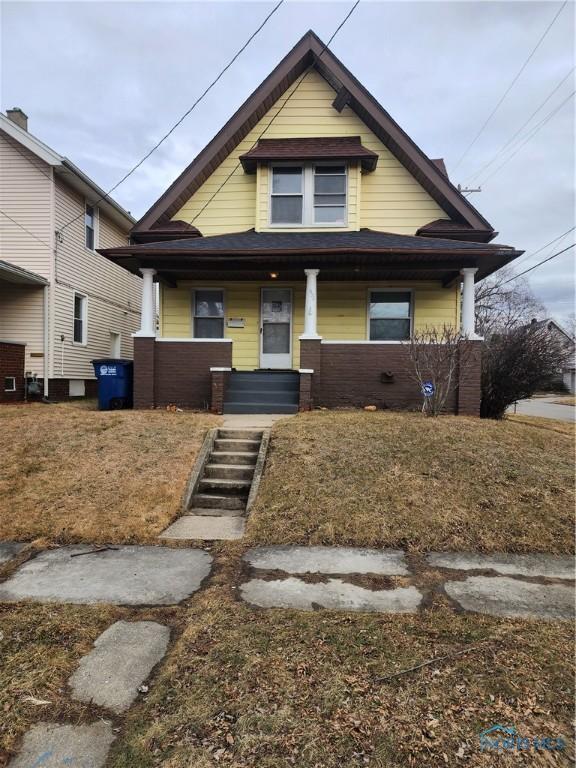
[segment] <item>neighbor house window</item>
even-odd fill
[[[223,338],[224,334],[224,296],[222,290],[210,289],[202,289],[194,291],[193,298],[194,313],[193,314],[193,332],[195,338]]]
[[[401,341],[409,339],[411,332],[412,296],[411,292],[389,291],[372,291],[370,295],[369,314],[369,326],[370,340],[393,341]]]
[[[16,392],[16,378],[12,376],[4,377],[4,392]]]
[[[92,206],[87,204],[85,208],[85,244],[88,249],[93,250],[95,249],[95,208]]]
[[[73,331],[73,339],[74,343],[82,344],[86,344],[87,340],[87,300],[86,296],[76,293],[74,295],[74,318],[73,322],[74,326]]]
[[[347,218],[347,167],[342,164],[304,164],[295,166],[287,165],[272,166],[270,213],[270,221],[271,225],[302,226],[326,225],[337,226],[345,226]]]

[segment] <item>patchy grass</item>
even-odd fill
[[[105,606],[91,607],[19,604],[14,606],[0,604],[0,765],[6,765],[11,752],[15,749],[23,732],[35,722],[41,720],[53,721],[66,720],[75,722],[84,720],[89,713],[87,706],[69,700],[66,688],[67,680],[74,671],[81,656],[89,652],[96,637],[115,620],[115,610]]]
[[[275,424],[266,470],[247,527],[247,544],[320,544],[407,547],[410,551],[463,550],[566,553],[573,551],[574,445],[572,425],[538,419],[537,425],[525,417],[495,421],[456,417],[427,418],[416,414],[317,411]]]
[[[40,536],[58,543],[86,541],[92,543],[104,542],[125,543],[150,541],[178,515],[185,485],[207,429],[219,423],[217,417],[189,412],[173,413],[162,411],[126,411],[100,412],[87,406],[34,404],[25,406],[5,406],[0,409],[0,539],[30,540]]]
[[[200,594],[187,612],[187,626],[160,671],[146,702],[131,710],[108,764],[113,768],[212,768],[218,764],[238,768],[336,768],[360,766],[387,768],[494,765],[495,756],[480,755],[478,731],[495,723],[515,726],[521,735],[563,736],[570,745],[572,706],[572,632],[569,624],[504,620],[456,614],[440,606],[416,617],[253,609],[234,600],[225,586],[214,586]],[[451,658],[388,680],[379,679],[445,654]],[[566,751],[543,762],[532,752],[530,765],[568,765]],[[518,755],[498,758],[499,766],[518,765]],[[466,648],[470,653],[453,656]]]

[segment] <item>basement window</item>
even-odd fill
[[[193,296],[193,334],[195,338],[224,338],[224,292],[220,289],[202,289],[194,291]]]
[[[396,291],[371,291],[369,303],[369,340],[386,341],[404,341],[410,339],[412,320],[412,294],[409,290],[404,292]]]
[[[16,392],[16,378],[12,376],[4,377],[4,392]]]

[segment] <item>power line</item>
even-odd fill
[[[519,144],[515,150],[507,159],[479,183],[484,184],[494,176],[529,143],[534,136],[554,117],[571,98],[575,95],[576,91],[574,91],[538,124],[535,127],[529,135]]]
[[[250,36],[242,46],[216,77],[183,115],[177,121],[170,129],[122,178],[93,204],[96,205],[109,197],[109,195],[125,181],[154,153],[191,113],[217,83],[263,28],[269,20],[277,11],[284,2],[284,0],[280,0],[267,15],[259,26]],[[77,220],[83,217],[83,212],[62,226],[59,231],[61,232]]]
[[[546,98],[515,133],[498,151],[489,162],[488,162],[466,180],[470,183],[487,168],[509,147],[540,110],[545,106],[552,97],[561,87],[572,74],[573,74],[575,67],[572,67],[568,73],[564,77],[549,94]]]
[[[576,229],[576,225],[570,228],[570,229],[558,236],[535,251],[531,253],[525,254],[517,260],[516,259],[515,265],[516,267],[521,263],[533,257],[539,253],[555,243],[564,239],[568,235]]]
[[[456,164],[453,170],[456,170],[471,149],[482,134],[489,123],[514,86],[544,40],[552,27],[561,13],[567,5],[568,0],[564,0],[563,4],[559,9],[550,23],[541,36],[537,43],[528,56],[515,76],[510,84],[485,121]]]
[[[547,262],[553,259],[567,251],[575,247],[576,243],[574,243],[569,246],[559,251],[520,273],[505,281],[505,282],[500,285],[503,286],[512,281],[517,279]]]
[[[32,237],[45,246],[49,248],[53,247],[38,237],[32,232],[19,222],[13,218],[8,214],[4,211],[0,209],[0,214],[1,214],[11,221],[21,229],[26,232]]]
[[[309,70],[306,70],[294,87],[279,109],[254,142],[249,151],[254,148],[280,114],[290,99],[308,74]],[[188,223],[192,225],[219,193],[226,184],[241,166],[240,160],[232,170],[202,207]],[[361,0],[357,0],[352,7],[340,23],[319,54],[318,58],[319,60],[330,44],[348,20],[359,4]]]

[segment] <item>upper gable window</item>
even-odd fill
[[[86,204],[85,209],[85,246],[90,250],[95,250],[95,230],[96,218],[95,209],[93,206]]]
[[[271,170],[270,225],[277,226],[345,226],[347,221],[347,169],[345,164],[319,164],[308,163],[299,165],[274,165]]]

